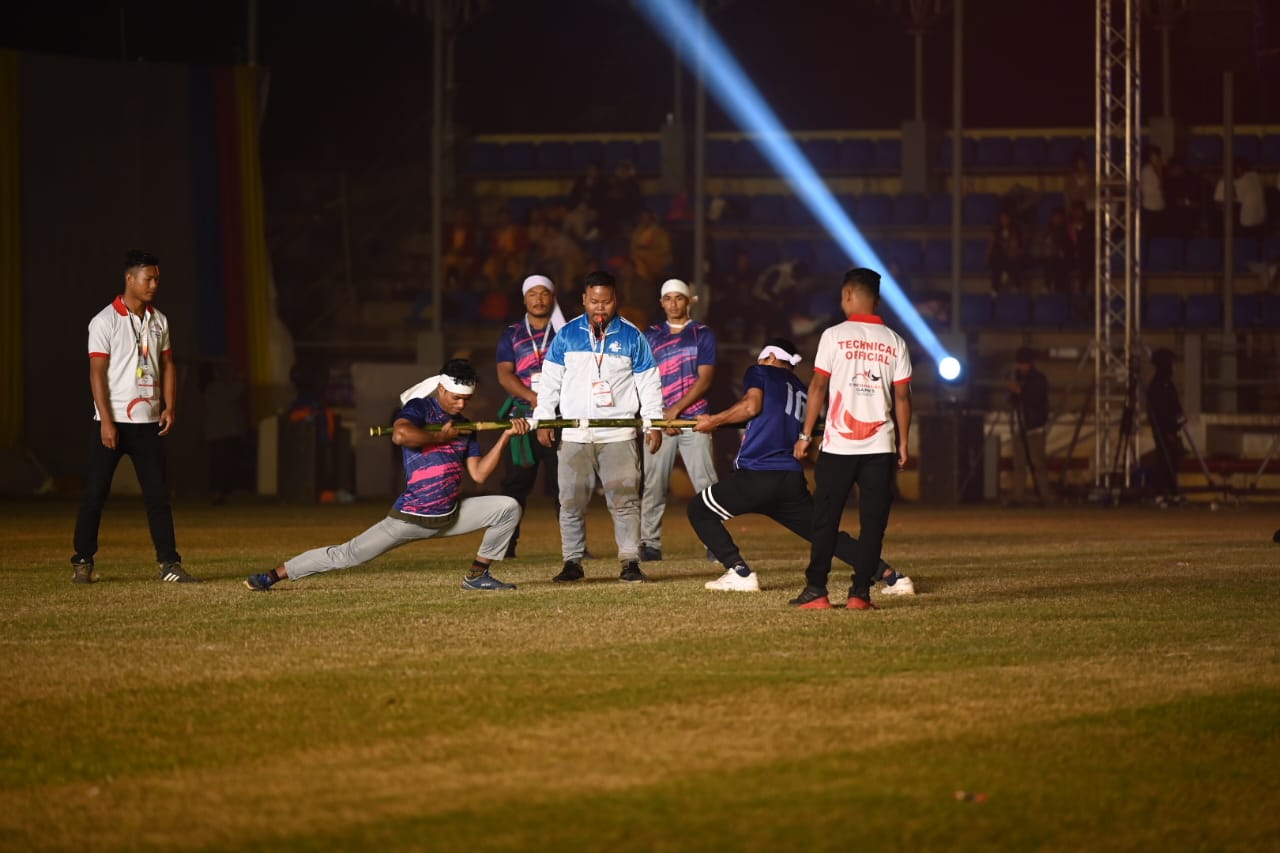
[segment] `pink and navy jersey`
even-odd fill
[[[550,323],[542,330],[533,329],[523,320],[507,327],[500,336],[496,352],[496,361],[513,363],[516,375],[526,387],[532,387],[531,378],[534,374],[540,372],[549,347],[556,334]]]
[[[807,387],[787,368],[757,364],[748,368],[743,381],[744,393],[755,387],[762,391],[761,411],[749,422],[735,462],[736,469],[757,471],[800,471],[803,465],[793,455],[794,445],[801,431],[806,411]]]
[[[680,332],[672,333],[665,322],[652,326],[644,333],[659,368],[664,408],[669,408],[680,400],[696,384],[699,366],[716,364],[716,337],[709,327],[696,321],[690,321]],[[692,417],[709,411],[705,397],[677,414],[677,417]]]
[[[393,506],[393,511],[420,516],[445,516],[452,512],[457,502],[466,458],[480,455],[478,443],[474,433],[460,436],[447,444],[427,445],[420,449],[402,447],[406,487]],[[393,420],[405,419],[420,427],[430,424],[441,424],[451,419],[441,408],[434,397],[411,399],[397,412]],[[455,423],[465,422],[466,418],[454,417]]]

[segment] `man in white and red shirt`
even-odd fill
[[[124,292],[92,319],[88,328],[90,383],[97,424],[90,452],[89,468],[74,532],[73,583],[94,583],[94,562],[102,513],[118,463],[125,454],[131,457],[142,492],[161,581],[187,583],[197,581],[184,571],[176,545],[161,438],[169,433],[175,418],[177,385],[167,318],[152,305],[161,278],[157,256],[136,249],[126,253]]]
[[[854,268],[844,275],[840,304],[849,320],[826,330],[821,337],[808,392],[808,404],[803,430],[793,448],[797,459],[807,455],[819,413],[825,411],[826,419],[821,448],[815,470],[813,537],[804,591],[789,603],[804,609],[830,609],[827,583],[843,508],[855,483],[859,489],[860,530],[848,600],[848,609],[871,610],[870,590],[879,562],[892,499],[894,474],[906,464],[911,407],[910,386],[912,367],[904,338],[885,326],[878,314],[880,275],[870,269]]]

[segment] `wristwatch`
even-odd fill
[[[811,436],[807,434],[800,433],[797,438],[804,441],[811,441]]]

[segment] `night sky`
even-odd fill
[[[627,0],[471,0],[472,14],[457,33],[455,113],[460,129],[478,133],[655,131],[673,106],[673,56]],[[380,157],[430,119],[431,29],[420,0],[259,0],[259,63],[271,68],[271,92],[264,130],[264,154],[320,165]],[[788,126],[798,129],[895,128],[912,112],[912,44],[890,0],[710,0],[714,25]],[[1088,126],[1093,124],[1093,1],[1037,2],[1030,0],[967,0],[965,122],[970,128]],[[1,12],[0,42],[3,46],[102,58],[211,64],[243,61],[247,54],[246,1],[163,2],[159,0],[22,0]],[[1236,121],[1280,125],[1275,84],[1280,78],[1273,21],[1280,17],[1280,0],[1195,0],[1173,31],[1174,114],[1191,124],[1221,123],[1222,70],[1237,72]],[[951,119],[951,25],[946,16],[926,33],[926,117],[945,126]],[[1144,115],[1159,114],[1161,84],[1158,34],[1148,26],[1144,31]],[[733,129],[712,105],[711,129]]]

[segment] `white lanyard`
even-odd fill
[[[534,333],[529,323],[527,313],[524,322],[538,366],[540,367],[543,362],[547,339],[551,331],[551,324],[549,320],[544,328],[541,343],[537,342],[534,337]]]

